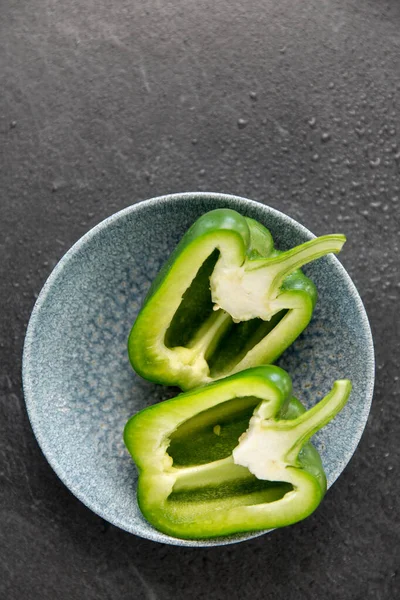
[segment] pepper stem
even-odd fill
[[[316,238],[287,251],[280,253],[277,257],[249,261],[246,267],[246,271],[254,271],[260,269],[265,269],[270,272],[271,284],[268,296],[273,297],[286,277],[295,270],[329,253],[339,253],[343,246],[346,240],[345,236],[341,234],[332,234]]]
[[[305,264],[315,260],[331,252],[338,253],[347,239],[342,234],[334,234],[316,238],[292,249],[269,258],[249,259],[241,266],[229,266],[223,261],[218,261],[210,278],[210,284],[212,299],[216,309],[221,308],[231,316],[234,322],[245,321],[258,318],[268,322],[278,311],[274,304],[281,291],[281,286],[285,277]]]
[[[294,464],[301,449],[308,440],[318,431],[330,422],[341,410],[345,405],[351,392],[352,386],[350,380],[337,380],[334,383],[331,391],[316,405],[295,419],[282,424],[290,427],[291,433],[295,441],[286,455],[288,462]]]
[[[232,453],[235,464],[245,467],[259,479],[274,481],[284,480],[286,470],[288,466],[298,467],[298,455],[303,446],[314,434],[331,420],[345,405],[351,391],[351,382],[347,380],[339,380],[334,383],[332,390],[314,407],[297,418],[292,420],[277,420],[273,418],[264,418],[268,410],[268,401],[262,402],[255,411],[250,421],[248,430],[239,439],[239,443]]]

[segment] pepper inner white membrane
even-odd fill
[[[251,350],[279,323],[288,311],[282,310],[278,312],[268,321],[256,318],[236,323],[229,314],[221,309],[216,311],[210,287],[210,280],[220,256],[219,250],[214,250],[199,269],[190,286],[184,294],[180,305],[173,318],[165,336],[164,342],[167,347],[171,349],[179,347],[193,348],[195,344],[205,338],[210,329],[214,327],[214,334],[205,351],[205,359],[208,365],[210,377],[215,378],[230,372],[244,357]]]

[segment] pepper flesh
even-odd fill
[[[301,266],[330,252],[338,253],[345,242],[345,237],[337,234],[320,237],[285,252],[275,250],[271,234],[263,225],[230,209],[218,209],[201,216],[187,232],[152,285],[129,336],[128,349],[132,367],[143,377],[157,383],[179,386],[185,391],[255,366],[273,363],[309,324],[317,298],[315,284],[300,271]]]
[[[299,401],[293,398],[290,376],[277,366],[263,366],[248,370],[150,407],[140,412],[128,421],[124,434],[125,443],[138,468],[138,503],[145,518],[157,529],[175,537],[197,539],[286,526],[305,518],[317,508],[326,490],[326,480],[319,454],[308,440],[340,411],[349,397],[351,385],[348,380],[336,381],[330,393],[310,410],[306,411]]]

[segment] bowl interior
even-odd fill
[[[151,540],[181,545],[203,546],[220,545],[254,537],[248,534],[204,541],[178,540],[157,532],[142,517],[136,502],[136,469],[123,443],[122,435],[125,423],[132,414],[146,406],[175,395],[177,390],[145,382],[131,370],[127,353],[127,337],[147,290],[162,264],[189,226],[204,212],[219,207],[229,207],[258,220],[270,229],[278,247],[285,249],[310,239],[313,235],[290,218],[264,205],[236,197],[213,194],[181,194],[139,203],[107,219],[84,236],[60,261],[44,287],[33,312],[27,333],[24,356],[24,391],[31,423],[41,448],[57,474],[76,496],[102,517],[128,531]],[[363,305],[350,279],[336,258],[330,255],[304,268],[319,288],[319,300],[311,323],[303,334],[281,358],[279,364],[292,375],[295,395],[309,407],[328,391],[335,379],[347,377],[354,383],[351,398],[343,412],[313,440],[321,454],[330,487],[343,470],[357,446],[366,422],[372,395],[374,371],[371,335]]]

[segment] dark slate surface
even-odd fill
[[[370,599],[384,600],[399,597],[399,355],[399,310],[400,132],[398,98],[400,87],[400,3],[396,0],[245,0],[113,0],[33,0],[29,3],[2,0],[0,21],[1,281],[0,503],[0,599],[173,599],[200,598]],[[81,505],[56,478],[39,450],[28,423],[21,390],[21,353],[25,329],[34,299],[58,258],[91,226],[122,207],[159,194],[186,190],[209,190],[235,193],[264,201],[299,220],[317,234],[341,230],[350,238],[341,259],[358,287],[370,317],[377,353],[377,386],[370,421],[355,457],[316,513],[301,524],[240,545],[200,550],[162,546],[134,537],[108,525]]]

